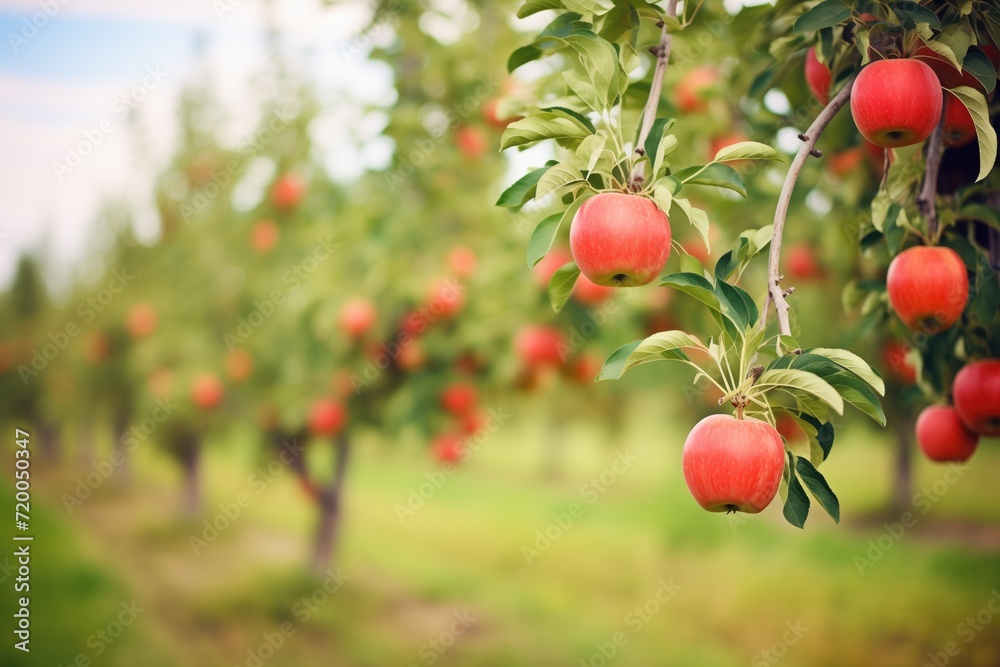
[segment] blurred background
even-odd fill
[[[664,364],[641,367],[619,382],[592,383],[606,355],[624,343],[667,328],[707,333],[710,323],[686,296],[653,286],[619,291],[580,283],[565,310],[554,314],[544,291],[550,275],[567,260],[566,228],[552,256],[529,270],[524,247],[545,206],[512,212],[493,206],[504,187],[554,155],[551,145],[499,154],[500,133],[539,91],[550,91],[563,64],[552,58],[507,73],[507,56],[547,25],[545,13],[517,20],[515,1],[407,0],[331,2],[42,0],[4,2],[0,14],[6,45],[0,51],[0,199],[0,370],[4,508],[15,508],[15,428],[30,433],[31,653],[18,652],[8,630],[0,654],[3,665],[704,665],[1000,665],[1000,509],[995,501],[1000,447],[986,439],[968,464],[943,466],[926,462],[912,444],[913,416],[924,404],[905,358],[907,333],[886,320],[858,284],[884,279],[884,258],[858,255],[854,238],[878,183],[882,157],[866,151],[846,113],[835,121],[799,182],[786,233],[785,273],[794,279],[794,334],[811,346],[850,347],[887,378],[886,430],[856,411],[838,419],[835,451],[824,469],[844,508],[840,527],[816,511],[804,532],[785,524],[777,502],[760,516],[707,514],[688,496],[680,470],[680,446],[698,419],[723,409],[689,369]],[[802,78],[801,53],[762,97],[750,87],[771,36],[761,30],[761,3],[710,2],[675,43],[660,114],[677,118],[678,164],[701,164],[725,144],[752,138],[791,154],[818,108]],[[689,228],[674,225],[676,243],[708,267],[745,232],[769,224],[787,163],[742,164],[750,198],[707,190],[697,203],[712,216],[711,250]],[[0,558],[5,630],[13,617],[17,566],[13,540]],[[740,282],[761,299],[765,276],[762,259]],[[677,94],[707,71],[693,101]],[[792,423],[783,427],[789,443],[805,437]]]

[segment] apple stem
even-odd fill
[[[641,158],[645,154],[644,145],[651,131],[655,121],[672,42],[672,35],[668,32],[666,24],[662,23],[660,41],[654,49],[657,59],[649,96],[644,109],[642,124],[634,152],[637,157]],[[633,191],[640,189],[645,177],[645,162],[640,159],[635,165],[629,181],[629,189]],[[667,16],[676,17],[677,0],[669,0],[666,9]],[[656,156],[648,156],[651,161]]]
[[[941,117],[929,140],[924,181],[917,199],[918,209],[927,221],[927,235],[932,243],[936,243],[939,229],[935,203],[939,171],[943,152],[942,149],[945,120],[944,107],[943,103]],[[943,91],[946,103],[948,93]]]
[[[770,306],[774,306],[781,335],[791,335],[788,311],[790,307],[784,297],[792,291],[782,289],[781,280],[783,276],[779,273],[781,244],[784,227],[793,190],[802,168],[809,157],[813,155],[817,141],[827,126],[839,110],[848,102],[854,81],[853,77],[844,86],[829,102],[816,118],[805,133],[798,135],[803,142],[791,163],[781,190],[775,212],[769,256],[768,273],[768,293],[761,318],[761,327],[766,326],[767,313]]]

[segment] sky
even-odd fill
[[[92,225],[97,211],[108,198],[129,202],[138,214],[140,233],[155,234],[156,219],[150,207],[151,177],[169,155],[176,132],[176,107],[183,85],[208,76],[229,118],[227,140],[236,146],[252,132],[257,107],[248,80],[264,63],[263,34],[264,12],[261,0],[173,0],[169,2],[137,2],[126,0],[1,0],[0,11],[0,193],[4,214],[0,219],[0,286],[8,283],[22,251],[42,253],[55,284],[68,278],[75,265],[96,254]],[[372,15],[367,2],[344,1],[324,9],[317,0],[284,0],[275,3],[275,17],[284,34],[295,36],[284,43],[290,54],[302,55],[321,91],[338,104],[327,104],[330,116],[318,124],[317,140],[339,150],[327,150],[331,175],[349,179],[364,167],[385,164],[392,147],[376,140],[381,127],[358,116],[362,104],[392,104],[392,75],[384,65],[345,55],[346,47],[367,45],[363,32]],[[136,139],[146,146],[151,159],[137,160]],[[354,135],[359,128],[373,141]],[[204,57],[194,57],[200,43]],[[378,42],[378,30],[369,36]]]

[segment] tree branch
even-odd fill
[[[924,181],[917,199],[918,209],[927,221],[927,237],[932,240],[938,236],[938,221],[935,202],[936,198],[938,178],[943,151],[943,136],[945,121],[944,106],[943,104],[941,117],[929,140]],[[948,93],[943,91],[943,96],[947,97]]]
[[[638,139],[634,151],[637,156],[641,158],[645,153],[644,144],[650,133],[654,124],[661,95],[663,82],[667,66],[672,43],[672,36],[667,30],[665,22],[661,27],[661,34],[659,44],[654,48],[657,59],[649,96],[643,112],[643,120]],[[635,166],[629,180],[629,187],[634,190],[639,189],[644,178],[645,170],[645,162],[639,161]],[[672,17],[676,17],[677,0],[669,0],[667,4],[666,13]],[[650,156],[651,161],[655,156]]]
[[[784,226],[793,190],[802,168],[810,156],[821,157],[822,153],[815,149],[817,140],[835,115],[849,100],[854,81],[850,79],[820,113],[805,133],[798,135],[803,142],[789,168],[778,201],[775,213],[769,257],[768,274],[768,298],[765,302],[765,309],[762,315],[762,322],[766,321],[768,299],[774,306],[781,334],[790,335],[789,310],[785,297],[792,290],[783,291],[780,285],[782,277],[779,272],[781,243]]]

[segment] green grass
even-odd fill
[[[143,449],[136,464],[136,486],[126,493],[107,483],[71,518],[56,500],[73,475],[50,474],[44,486],[52,504],[37,520],[46,524],[38,549],[37,632],[58,630],[65,639],[50,647],[44,664],[54,664],[111,617],[117,604],[132,595],[148,602],[148,611],[96,665],[238,665],[285,621],[296,629],[266,665],[429,665],[428,643],[449,627],[455,613],[467,611],[477,619],[434,663],[442,665],[578,665],[620,630],[628,640],[609,665],[761,665],[759,652],[782,640],[788,622],[807,629],[781,660],[782,665],[920,665],[951,640],[963,649],[949,665],[1000,665],[1000,616],[966,644],[955,626],[983,607],[1000,581],[996,473],[1000,468],[1000,448],[986,442],[961,477],[861,576],[855,562],[884,531],[869,519],[888,499],[889,446],[885,434],[860,428],[845,428],[824,471],[841,498],[845,525],[837,527],[815,507],[804,532],[784,524],[778,505],[745,520],[702,512],[687,494],[678,465],[682,436],[652,418],[640,419],[611,443],[602,430],[584,422],[543,428],[527,406],[402,524],[394,509],[434,466],[413,442],[393,448],[371,436],[356,442],[337,564],[350,579],[304,620],[301,600],[316,591],[316,583],[302,575],[314,515],[289,475],[278,476],[259,495],[248,478],[261,463],[236,441],[210,449],[205,464],[207,518],[245,492],[251,505],[198,557],[187,542],[202,527],[177,520],[176,473],[169,460]],[[583,514],[529,566],[521,550],[576,500]],[[580,486],[612,464],[617,449],[628,449],[639,459],[592,502]],[[648,603],[662,580],[680,586],[675,595],[639,624],[633,610]],[[545,438],[561,452],[558,477],[542,474]],[[915,489],[932,488],[944,470],[920,462]]]

